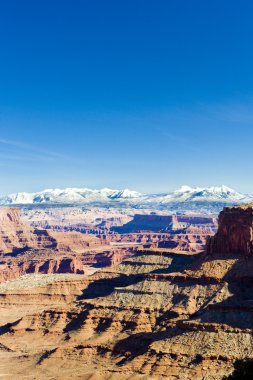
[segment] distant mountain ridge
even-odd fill
[[[52,204],[64,205],[65,204],[79,204],[88,205],[97,204],[101,206],[113,206],[118,205],[119,207],[150,208],[177,210],[183,209],[196,211],[204,209],[211,212],[221,208],[224,205],[253,202],[253,196],[240,193],[224,185],[203,188],[197,187],[183,186],[173,192],[158,194],[144,194],[134,191],[128,189],[120,190],[105,188],[97,190],[86,188],[47,189],[40,192],[28,193],[15,193],[0,197],[0,205],[29,205]]]
[[[99,190],[95,190],[87,188],[68,188],[64,189],[47,189],[40,192],[30,193],[23,192],[11,194],[0,198],[0,205],[19,204],[29,204],[52,203],[84,203],[103,202],[123,199],[125,200],[129,199],[133,199],[142,197],[142,194],[135,191],[131,191],[127,189],[121,190],[116,190],[105,188]]]

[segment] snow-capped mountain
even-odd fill
[[[253,198],[246,195],[240,193],[226,186],[222,185],[223,186],[217,187],[213,186],[208,188],[203,188],[197,187],[193,188],[188,186],[183,186],[172,193],[163,195],[159,198],[156,199],[163,203],[172,202],[194,202],[198,201],[203,202],[205,201],[210,202],[225,201],[229,203],[232,202],[236,202],[245,200],[246,201]]]
[[[224,185],[219,187],[214,186],[206,188],[183,186],[173,192],[160,194],[142,194],[138,192],[126,189],[124,190],[117,190],[106,188],[95,190],[87,188],[47,189],[43,191],[34,193],[21,193],[11,194],[0,198],[0,205],[22,205],[57,204],[61,205],[68,204],[80,204],[106,206],[115,206],[124,207],[164,209],[180,211],[187,210],[195,211],[216,212],[220,210],[223,206],[232,204],[253,202],[253,197],[238,192]]]
[[[95,190],[87,188],[68,188],[64,189],[47,189],[43,191],[34,193],[16,193],[5,196],[0,198],[0,205],[19,204],[31,204],[54,203],[61,204],[82,203],[105,202],[116,200],[129,200],[136,199],[143,196],[142,194],[135,191],[127,190],[129,189],[121,190],[113,190],[108,188],[104,188],[99,190]]]

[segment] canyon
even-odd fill
[[[114,265],[120,263],[123,259],[133,255],[134,249],[133,245],[121,246],[112,245],[104,238],[95,236],[94,234],[84,234],[80,232],[72,231],[62,232],[49,229],[35,228],[22,220],[20,217],[20,210],[15,208],[0,208],[0,282],[16,278],[22,275],[30,273],[38,273],[47,274],[54,273],[73,273],[82,274],[90,271],[90,267],[100,267]]]
[[[216,229],[216,219],[211,217],[162,215],[150,214],[146,211],[142,214],[127,215],[125,211],[116,210],[111,216],[110,211],[97,209],[93,210],[85,210],[68,207],[69,208],[49,208],[26,210],[20,210],[16,208],[0,208],[0,283],[27,274],[37,273],[46,274],[69,273],[83,274],[91,268],[96,268],[106,267],[118,264],[124,259],[135,255],[143,249],[167,249],[194,252],[198,252],[205,247],[206,237],[213,234]]]
[[[233,371],[233,362],[238,358],[253,358],[253,331],[252,312],[253,258],[250,248],[252,244],[253,205],[225,208],[220,216],[217,233],[208,239],[206,251],[198,252],[187,252],[155,247],[147,249],[143,248],[117,265],[81,274],[31,274],[0,284],[0,374],[7,379],[93,379],[97,380],[138,379],[218,380]]]
[[[24,207],[21,212],[22,219],[36,228],[48,229],[56,231],[77,231],[86,234],[92,234],[112,244],[133,243],[143,248],[153,247],[177,249],[185,251],[199,251],[205,248],[206,240],[207,236],[212,235],[217,231],[217,214],[184,213],[175,214],[168,211],[154,210],[147,209],[139,210],[115,208],[81,207],[74,206],[72,207],[53,207],[48,205],[43,207]]]

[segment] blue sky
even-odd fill
[[[252,1],[224,0],[200,1],[136,0],[67,0],[2,0],[0,7],[0,193],[41,190],[45,188],[80,186],[96,188],[104,187],[129,188],[146,192],[169,191],[183,184],[203,186],[225,184],[253,195],[252,167],[253,161],[253,28],[252,18],[253,6]]]

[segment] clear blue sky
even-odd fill
[[[224,0],[200,1],[192,0],[91,0],[1,0],[0,8],[0,193],[41,190],[45,188],[72,186],[127,188],[148,192],[169,191],[183,184],[204,186],[224,183],[239,190],[253,194],[252,166],[253,158],[253,1]]]

